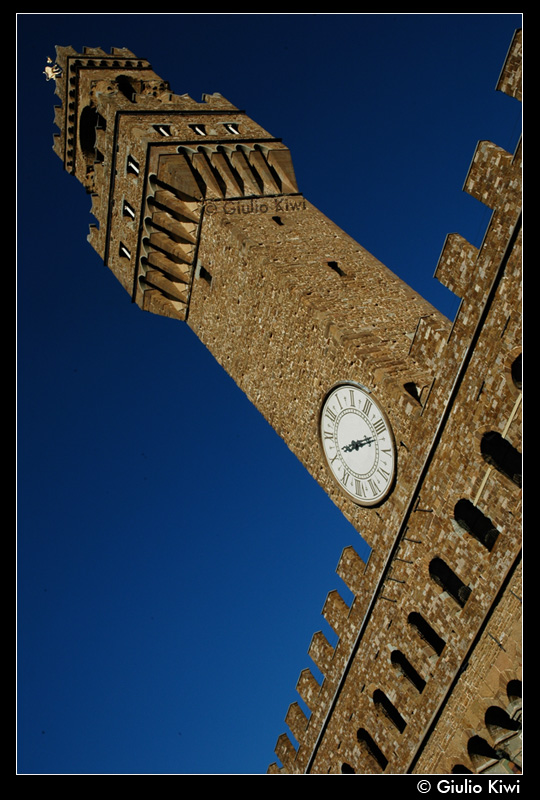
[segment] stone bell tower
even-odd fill
[[[124,49],[85,48],[83,53],[59,46],[54,67],[47,67],[62,103],[55,110],[55,152],[92,197],[93,223],[88,240],[141,309],[186,321],[259,410],[372,546],[385,541],[390,520],[399,521],[434,425],[434,415],[426,410],[426,401],[432,390],[438,340],[450,329],[447,319],[312,205],[298,189],[289,148],[219,94],[204,95],[200,104],[187,95],[176,95],[145,60]],[[331,419],[344,401],[379,410],[371,425],[384,416],[393,451],[391,468],[378,461],[380,445],[369,426],[325,454],[320,438],[338,436]],[[335,395],[334,409],[328,408],[326,433],[321,415],[322,403],[332,387],[341,382],[361,385],[363,395]],[[367,466],[353,467],[360,456],[369,457]],[[344,447],[353,449],[346,463]],[[381,507],[378,491],[386,501]]]
[[[463,301],[453,324],[310,203],[298,187],[289,149],[220,94],[204,95],[201,102],[174,93],[146,62],[129,51],[60,47],[45,75],[54,79],[61,104],[55,111],[55,152],[92,197],[90,243],[140,308],[187,323],[372,548],[366,565],[351,546],[342,553],[337,572],[355,595],[350,608],[336,591],[329,594],[322,613],[339,637],[334,648],[320,631],[313,638],[308,652],[324,677],[321,685],[307,668],[296,687],[310,714],[293,702],[286,717],[298,747],[283,733],[275,750],[282,765],[272,764],[268,771],[290,773],[499,771],[503,762],[513,772],[519,755],[520,671],[519,609],[521,554],[521,474],[520,451],[521,389],[521,146],[511,155],[490,142],[479,142],[466,181],[466,190],[493,210],[482,246],[476,249],[456,233],[447,237],[435,276]],[[497,87],[519,100],[521,92],[521,35],[517,31]],[[512,744],[489,749],[489,735],[500,736],[502,717],[511,726]]]

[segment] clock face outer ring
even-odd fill
[[[394,437],[390,422],[386,414],[367,388],[353,381],[342,381],[332,386],[326,395],[321,406],[318,429],[320,444],[329,472],[343,493],[356,504],[367,507],[380,505],[388,496],[394,486],[396,474],[396,450]],[[348,414],[347,421],[354,422],[353,434],[346,433],[337,446],[341,430],[347,430],[347,426],[343,426]],[[338,391],[341,402],[332,403]],[[340,452],[346,448],[351,454],[345,456]],[[355,468],[355,461],[364,465]],[[371,412],[368,416],[365,411],[368,406]],[[374,422],[381,433],[377,435]],[[347,448],[341,441],[350,442]]]

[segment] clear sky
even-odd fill
[[[520,134],[521,107],[494,88],[520,14],[71,15],[18,15],[18,162],[17,239],[18,351],[18,654],[18,773],[23,774],[264,774],[270,763],[301,670],[311,665],[307,652],[312,635],[321,628],[335,642],[320,613],[327,593],[336,588],[350,598],[334,571],[343,548],[351,544],[367,556],[366,545],[184,324],[140,312],[87,243],[91,200],[52,151],[54,87],[42,74],[48,56],[55,58],[55,45],[125,47],[146,59],[175,92],[200,100],[202,93],[220,92],[290,147],[300,189],[308,199],[451,318],[458,301],[432,278],[447,233],[457,232],[479,246],[490,212],[461,190],[478,139],[489,139],[512,152]]]

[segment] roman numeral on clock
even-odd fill
[[[357,496],[364,498],[366,497],[366,493],[364,485],[362,481],[357,478],[355,478],[355,492]]]
[[[381,418],[374,423],[374,428],[377,435],[379,435],[385,431],[386,427],[384,422]]]

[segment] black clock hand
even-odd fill
[[[371,446],[371,443],[375,440],[372,438],[368,439],[366,435],[363,440],[359,440],[353,441],[348,445],[342,447],[342,451],[349,452],[353,450],[357,450],[366,445]]]

